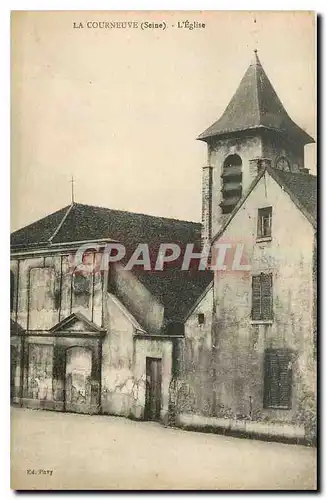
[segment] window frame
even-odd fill
[[[257,240],[271,240],[272,238],[272,206],[267,206],[269,207],[263,207],[258,209],[257,218],[257,237],[256,235]],[[268,220],[270,222],[269,227],[269,233],[265,235],[264,226],[264,220]]]
[[[199,326],[203,326],[205,323],[205,317],[204,313],[199,313],[197,314],[198,324]],[[201,317],[201,322],[200,320]]]
[[[272,409],[283,410],[292,410],[292,404],[293,367],[292,362],[292,351],[287,348],[269,348],[264,350],[264,379],[263,408],[268,410]],[[278,377],[274,380],[271,376],[273,372],[278,373]],[[282,380],[284,380],[284,384],[282,386]],[[288,366],[285,368],[285,363]],[[275,395],[273,393],[275,389]]]
[[[222,178],[221,189],[221,198],[220,207],[223,215],[230,214],[242,197],[243,189],[243,161],[240,155],[236,154],[229,154],[224,160],[222,167],[221,180]]]

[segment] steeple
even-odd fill
[[[221,117],[212,125],[201,134],[198,139],[208,142],[214,137],[241,131],[245,131],[251,129],[264,129],[277,132],[305,145],[315,141],[308,134],[292,121],[276,93],[263,68],[258,56],[257,50],[255,48],[253,60],[243,77],[240,84],[230,102]]]
[[[245,73],[234,95],[219,120],[201,134],[198,138],[207,143],[208,157],[206,165],[203,169],[202,214],[202,239],[203,245],[210,240],[212,235],[218,231],[230,215],[240,199],[244,196],[253,181],[259,173],[263,165],[269,165],[273,168],[290,172],[299,175],[304,175],[309,173],[304,164],[304,146],[314,141],[308,134],[292,121],[276,93],[263,68],[259,59],[257,50],[254,50],[252,62]]]

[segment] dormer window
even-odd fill
[[[222,214],[230,214],[240,199],[242,195],[242,161],[239,155],[234,154],[227,157],[224,162],[222,176],[222,201],[220,205],[222,210]]]

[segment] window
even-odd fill
[[[205,318],[204,313],[199,313],[198,316],[198,323],[199,325],[203,325],[205,320]]]
[[[56,277],[54,268],[48,267],[35,267],[30,270],[30,310],[34,310],[38,311],[45,310],[54,310],[54,297],[55,281]],[[31,330],[36,328],[36,324],[34,325],[30,325]]]
[[[264,382],[264,408],[270,408],[291,409],[292,378],[292,368],[291,351],[287,349],[268,349],[265,351]]]
[[[261,273],[261,274],[252,277],[252,320],[273,320],[273,311],[272,288],[272,274],[265,274]]]
[[[56,289],[54,293],[54,306],[56,310],[59,310],[61,305],[61,293],[59,289]]]
[[[271,237],[272,215],[272,207],[265,207],[267,208],[262,208],[258,210],[258,219],[257,236],[258,238],[262,238]]]
[[[28,369],[28,397],[34,399],[43,399],[52,400],[52,378],[53,356],[53,345],[29,344],[28,354],[29,358]]]
[[[72,284],[74,292],[78,295],[79,294],[90,293],[90,276],[88,275],[83,275],[81,272],[75,271],[73,275],[73,280]]]

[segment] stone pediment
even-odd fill
[[[76,312],[78,313],[73,313],[59,322],[50,329],[50,333],[54,333],[59,335],[64,334],[71,334],[73,335],[84,334],[92,336],[97,336],[105,334],[105,330],[86,318],[83,314]]]
[[[18,322],[14,321],[15,320],[10,319],[10,327],[11,335],[21,335],[26,332],[25,331]]]

